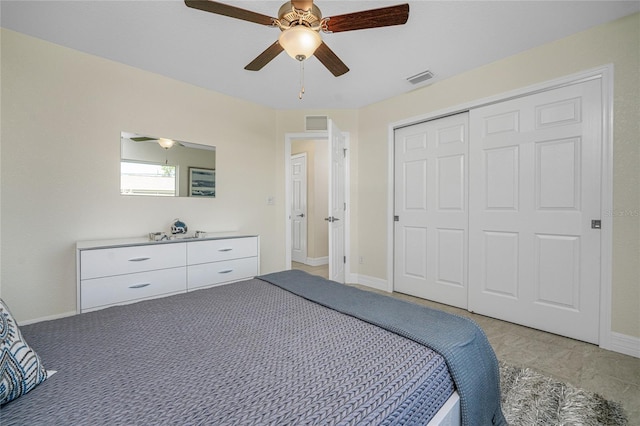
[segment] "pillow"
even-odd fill
[[[16,322],[4,302],[0,298],[0,406],[27,393],[47,378],[47,373],[38,355],[24,340]]]

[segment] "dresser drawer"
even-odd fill
[[[81,281],[81,311],[84,312],[98,307],[125,302],[131,302],[147,298],[186,291],[186,267],[168,269],[91,279]]]
[[[252,257],[257,257],[258,249],[257,237],[248,237],[246,238],[240,238],[226,239],[192,242],[187,242],[187,264],[191,265],[233,259]]]
[[[258,272],[257,257],[244,258],[219,262],[191,265],[187,266],[187,284],[188,290],[192,290],[196,288],[207,286],[254,277]]]
[[[155,244],[92,250],[82,250],[81,255],[80,280],[93,278],[110,276],[183,266],[186,262],[186,243],[172,243],[168,244]]]

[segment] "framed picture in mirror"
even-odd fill
[[[211,198],[215,197],[215,170],[202,168],[190,167],[189,170],[189,196],[194,197],[207,197]]]

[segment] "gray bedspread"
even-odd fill
[[[496,356],[482,329],[469,319],[411,303],[336,283],[312,276],[302,271],[285,271],[258,277],[315,302],[387,329],[427,346],[444,356],[461,399],[462,420],[464,425],[507,425],[500,406],[499,368]]]
[[[387,425],[403,424],[424,425],[452,393],[454,385],[443,357],[425,346],[373,325],[312,302],[264,281],[255,279],[227,285],[73,316],[21,327],[24,337],[40,355],[46,368],[58,371],[31,392],[0,408],[1,425]]]

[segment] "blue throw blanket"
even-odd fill
[[[501,411],[498,362],[494,352],[481,328],[472,320],[408,302],[347,286],[296,270],[292,270],[263,275],[258,278],[312,301],[378,326],[422,344],[441,354],[445,359],[461,400],[462,423],[469,426],[488,425],[508,425]]]

